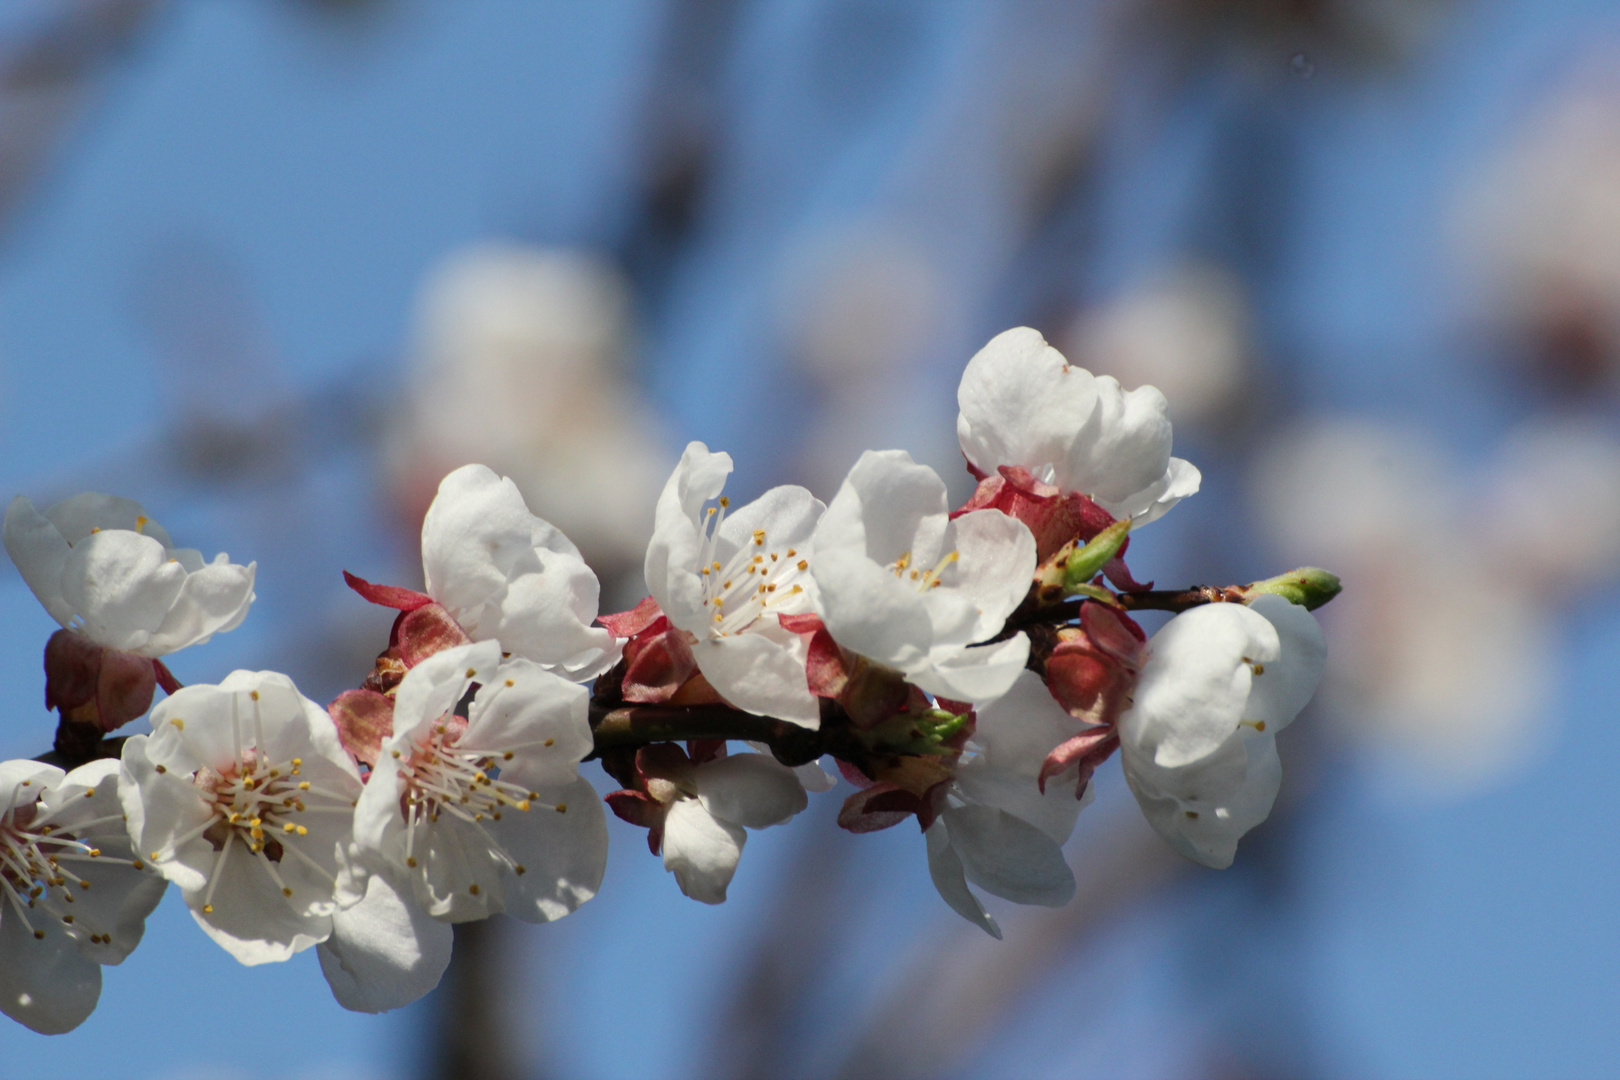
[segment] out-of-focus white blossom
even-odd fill
[[[455,252],[423,287],[412,351],[416,374],[408,405],[395,429],[394,468],[411,500],[452,467],[478,460],[513,478],[529,504],[569,535],[600,564],[633,565],[643,550],[651,525],[652,507],[669,462],[650,412],[627,384],[622,371],[629,340],[629,293],[620,273],[601,256],[582,251],[535,248],[512,242],[486,242]]]
[[[1127,392],[1110,376],[1098,376],[1071,364],[1036,331],[1022,326],[997,335],[969,361],[959,385],[957,430],[962,451],[979,476],[993,475],[1003,466],[1019,466],[1063,492],[1082,492],[1116,517],[1148,523],[1197,490],[1202,477],[1193,465],[1171,456],[1172,431],[1164,395],[1149,385]]]
[[[1239,838],[1269,814],[1282,780],[1274,738],[1310,700],[1322,673],[1327,648],[1315,619],[1306,609],[1270,595],[1257,598],[1252,605],[1210,604],[1177,615],[1150,639],[1133,706],[1118,719],[1123,771],[1149,823],[1184,856],[1217,869],[1231,865]]]
[[[647,587],[672,625],[692,636],[692,654],[698,668],[721,696],[742,710],[783,719],[813,729],[820,725],[819,701],[809,690],[805,674],[808,647],[802,635],[783,629],[777,617],[811,611],[810,577],[811,535],[825,507],[803,487],[780,485],[735,512],[720,494],[733,465],[729,454],[711,453],[702,442],[690,443],[660,498],[645,565]],[[704,508],[709,500],[719,500],[719,506]]]
[[[1025,525],[1000,511],[979,509],[950,520],[944,483],[930,468],[914,463],[904,451],[869,451],[860,458],[818,524],[812,541],[816,559],[810,568],[824,625],[838,645],[897,670],[920,689],[957,701],[980,703],[994,700],[1010,688],[1027,661],[1029,642],[1022,632],[996,644],[979,644],[995,636],[1030,588],[1036,559],[1034,538]]]
[[[1081,312],[1070,329],[1066,343],[1069,354],[1124,385],[1156,387],[1174,405],[1179,422],[1205,422],[1233,403],[1245,380],[1249,345],[1245,304],[1240,283],[1231,273],[1211,263],[1184,264],[1108,302]]]
[[[7,509],[3,527],[4,545],[28,585],[55,620],[98,645],[150,658],[163,656],[239,626],[252,603],[256,563],[233,565],[223,552],[206,564],[198,550],[174,548],[167,532],[130,499],[84,492],[39,513],[28,499],[18,495]]]
[[[176,692],[152,710],[152,735],[131,737],[123,748],[122,806],[138,853],[180,888],[193,917],[207,934],[243,964],[281,961],[328,938],[338,906],[356,901],[364,881],[354,873],[352,814],[362,783],[326,710],[301,695],[285,674],[236,671],[218,685],[193,685]]]
[[[386,738],[354,817],[362,860],[383,870],[391,882],[407,882],[428,915],[447,922],[470,921],[503,912],[528,922],[551,921],[571,912],[595,894],[605,869],[607,837],[604,812],[590,783],[578,776],[578,764],[592,749],[586,690],[522,658],[503,662],[499,644],[492,641],[443,650],[410,669],[395,694],[392,737]],[[454,710],[476,686],[464,719]]]
[[[119,964],[141,942],[145,919],[159,901],[167,884],[132,853],[120,798],[120,769],[117,760],[95,760],[70,772],[31,760],[0,763],[0,965],[0,1010],[39,1033],[56,1034],[78,1027],[96,1007],[101,987],[101,965]]]

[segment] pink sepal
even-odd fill
[[[599,615],[596,620],[619,638],[632,638],[644,631],[664,615],[656,601],[650,594],[631,610],[619,613]]]
[[[655,704],[669,702],[696,671],[697,667],[686,633],[672,626],[666,617],[661,615],[631,638],[624,649],[626,668],[622,684],[623,700],[636,703]]]
[[[1118,730],[1112,726],[1100,726],[1085,731],[1061,744],[1046,757],[1038,777],[1038,786],[1044,795],[1047,780],[1067,770],[1070,766],[1079,764],[1079,771],[1076,787],[1076,799],[1082,798],[1096,769],[1119,748]]]
[[[391,644],[397,648],[399,658],[409,669],[440,651],[471,643],[471,639],[443,606],[434,601],[419,607],[402,611],[394,626]]]
[[[892,827],[917,812],[921,804],[917,796],[891,783],[868,783],[870,786],[847,797],[836,820],[839,826],[854,833],[871,833]]]
[[[1001,466],[997,475],[983,478],[969,500],[950,515],[953,519],[974,510],[994,509],[1020,520],[1030,529],[1036,540],[1038,563],[1043,563],[1071,540],[1088,541],[1116,521],[1111,515],[1083,494],[1077,492],[1063,493],[1055,486],[1042,482],[1021,466]]]
[[[348,586],[371,603],[404,611],[411,611],[433,602],[432,596],[402,587],[376,584],[367,581],[345,570],[343,574]]]
[[[160,659],[153,659],[153,664],[157,683],[167,694],[171,695],[183,688],[183,684],[178,680]]]
[[[616,816],[632,825],[647,828],[649,849],[654,856],[660,853],[665,818],[667,814],[667,808],[643,792],[630,789],[620,789],[604,796],[604,800]]]
[[[687,752],[694,766],[721,759],[727,756],[727,744],[725,739],[687,740]]]
[[[1046,683],[1054,698],[1071,716],[1095,724],[1112,725],[1127,705],[1145,657],[1144,632],[1129,616],[1101,603],[1086,601],[1081,608],[1081,626],[1060,629],[1058,642],[1045,663]]]
[[[785,614],[777,616],[779,622],[782,627],[790,632],[799,634],[812,633],[823,630],[825,625],[819,616],[813,613],[801,613],[799,614]]]
[[[60,629],[49,638],[44,653],[46,708],[57,709],[76,722],[96,724],[103,732],[111,732],[144,714],[150,708],[157,684],[157,662],[150,658],[97,645],[75,631]]]
[[[382,741],[392,733],[394,703],[392,698],[372,690],[364,689],[351,689],[341,693],[326,708],[337,728],[343,747],[356,762],[369,767],[374,766],[379,756]]]
[[[945,779],[931,786],[920,799],[916,813],[921,831],[926,833],[938,816],[945,808],[945,800],[950,781]]]

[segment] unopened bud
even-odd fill
[[[1342,591],[1342,584],[1337,576],[1323,569],[1312,567],[1303,567],[1247,586],[1240,590],[1243,602],[1248,603],[1261,595],[1277,595],[1309,610],[1314,610],[1328,603]]]
[[[1129,534],[1131,523],[1129,518],[1117,521],[1103,530],[1081,548],[1070,555],[1065,566],[1063,580],[1066,590],[1074,591],[1076,586],[1088,584],[1119,551]]]

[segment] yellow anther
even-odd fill
[[[395,759],[400,759],[402,755],[400,751],[396,749],[391,751],[391,756]]]
[[[522,811],[528,811],[532,805],[529,800],[526,799],[516,804],[518,809]]]
[[[102,851],[98,848],[90,848],[87,853],[92,857],[99,857]]]
[[[555,742],[555,738],[547,738],[543,743],[543,747],[549,747],[553,746]]]
[[[515,686],[515,681],[512,679],[508,679],[504,681],[506,687],[510,688]]]
[[[558,803],[554,809],[560,814],[567,812],[567,803]]]
[[[480,895],[480,885],[474,883],[469,886],[469,893],[474,896]]]
[[[502,756],[503,760],[507,760],[508,761],[512,760],[514,756],[514,752],[510,751],[505,751]]]
[[[776,562],[779,558],[778,554],[773,552],[770,556],[772,562]]]
[[[414,868],[418,865],[416,859],[412,856],[408,856],[406,860],[406,864],[408,868]]]
[[[148,523],[149,519],[143,515],[138,515],[136,521],[136,531],[140,532],[144,527]]]
[[[718,501],[720,506],[723,508],[729,507],[730,502],[729,497],[721,496]]]
[[[718,561],[714,561],[711,565],[713,571],[718,572],[722,569],[721,565]]]
[[[300,767],[303,763],[301,758],[295,757],[291,759],[290,764],[295,768]]]
[[[310,789],[310,782],[304,781],[298,785],[299,790],[306,791]]]
[[[787,558],[792,558],[797,554],[795,549],[789,548],[786,553]]]
[[[293,890],[289,887],[282,887],[282,895],[287,898],[291,898],[293,894]]]
[[[773,592],[777,589],[775,584],[771,584],[766,587],[766,592]]]
[[[465,674],[467,678],[472,678],[476,676],[476,669],[472,668],[468,668]]]
[[[808,569],[808,564],[807,560],[800,560],[797,564],[797,569],[803,571]]]
[[[515,873],[520,876],[526,873],[526,868],[520,864],[515,864],[514,869]]]
[[[295,833],[297,826],[293,823],[284,823],[283,830],[286,834],[291,834]]]
[[[91,798],[95,797],[96,791],[93,787],[84,791],[84,798]]]
[[[765,530],[755,530],[753,534],[754,541],[756,545],[763,546],[765,539]],[[756,561],[758,558],[756,555]]]
[[[205,904],[203,908],[203,914],[212,914],[214,910],[213,905],[209,904]]]
[[[707,515],[711,516],[716,513],[716,508],[711,507],[706,510]]]
[[[179,718],[171,718],[170,723],[178,730],[184,730],[184,721]]]
[[[250,692],[250,698],[255,701],[259,700],[259,693],[256,689]]]
[[[46,936],[44,932],[40,930],[35,930],[33,933],[34,938],[37,940],[43,940]]]

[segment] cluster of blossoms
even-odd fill
[[[1267,816],[1281,781],[1274,736],[1311,698],[1325,654],[1311,608],[1338,589],[1330,574],[1305,570],[1246,587],[1153,593],[1124,564],[1129,534],[1198,489],[1198,470],[1173,456],[1164,396],[1074,368],[1030,329],[999,335],[969,362],[959,389],[961,447],[979,487],[955,510],[938,475],[900,451],[866,452],[827,505],[801,487],[780,486],[735,509],[723,492],[732,459],[692,442],[660,495],[644,570],[650,596],[630,612],[598,614],[598,581],[567,537],[529,511],[514,483],[477,464],[446,476],[422,526],[423,591],[346,578],[366,600],[398,610],[387,645],[363,683],[322,707],[277,672],[234,671],[217,684],[180,687],[160,658],[239,624],[252,602],[254,567],[171,547],[166,533],[128,500],[84,494],[41,513],[20,497],[5,514],[4,546],[61,628],[45,646],[46,704],[61,714],[54,752],[0,767],[0,1010],[43,1033],[71,1030],[95,1008],[102,966],[127,957],[168,882],[175,884],[199,927],[244,965],[282,961],[312,945],[339,1004],[375,1012],[412,1002],[436,986],[451,956],[451,924],[507,913],[531,922],[559,919],[592,897],[603,879],[608,838],[605,809],[640,827],[686,896],[722,903],[751,830],[784,823],[837,783],[825,759],[854,786],[837,820],[863,833],[917,820],[932,880],[949,907],[998,938],[1001,931],[973,888],[1022,904],[1064,905],[1076,887],[1063,853],[1098,767],[1115,752],[1148,820],[1179,852],[1214,868],[1230,864],[1240,837]],[[1155,607],[1181,612],[1149,639],[1130,612]],[[578,767],[593,757],[620,787],[602,799]],[[106,737],[144,713],[150,733]]]

